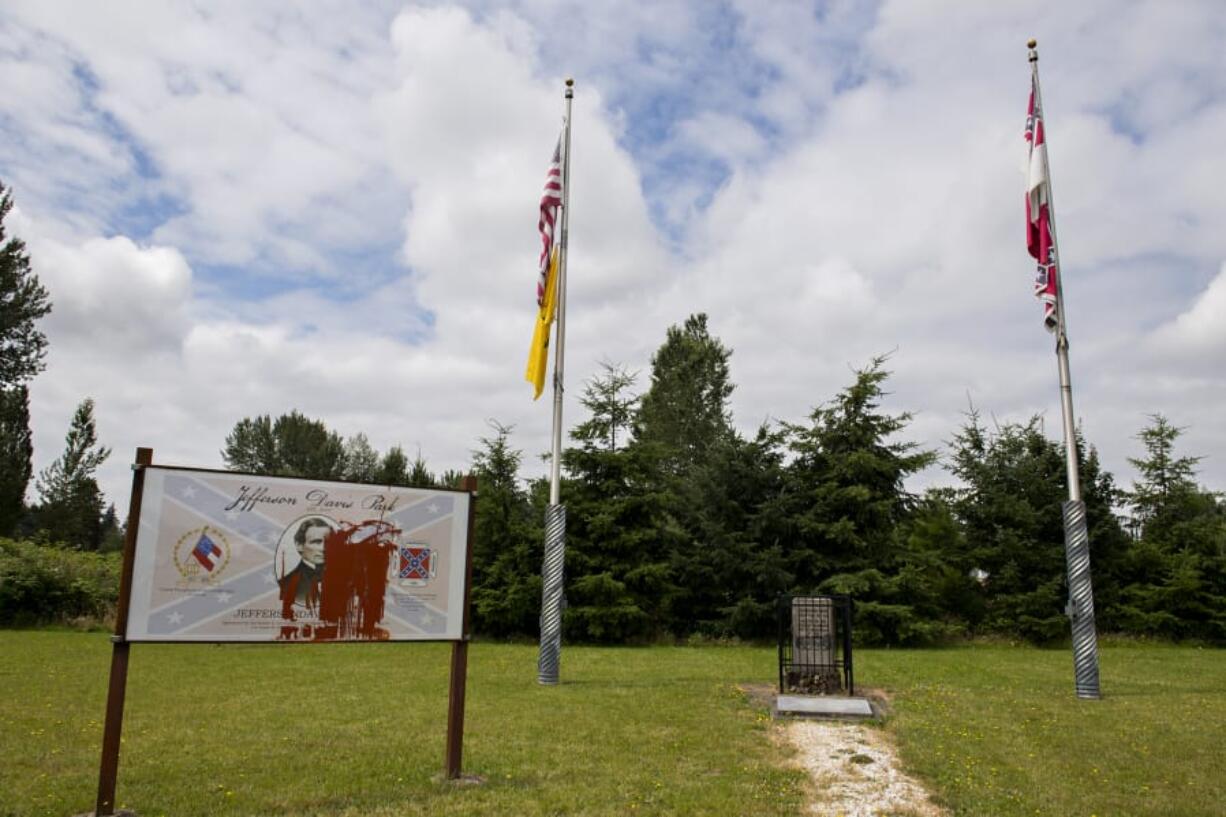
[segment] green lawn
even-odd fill
[[[774,681],[776,653],[770,648],[564,648],[561,687],[543,689],[535,683],[535,647],[479,643],[472,645],[464,770],[485,776],[484,786],[456,787],[441,783],[449,646],[443,645],[220,646],[134,645],[117,803],[151,815],[362,815],[799,814],[805,779],[784,766],[785,753],[768,739],[769,722],[735,688],[736,683]],[[896,735],[906,762],[955,813],[969,815],[1208,815],[1221,813],[1226,775],[1226,651],[1144,646],[1103,649],[1103,702],[1077,701],[1073,695],[1069,652],[1000,647],[858,653],[857,679],[893,693],[893,714],[885,727]],[[106,635],[77,633],[0,631],[0,682],[7,693],[0,703],[0,814],[69,816],[93,808],[110,647]]]
[[[563,652],[563,685],[544,689],[536,683],[536,647],[477,643],[471,647],[464,768],[487,779],[486,785],[458,788],[437,781],[443,765],[450,646],[438,644],[321,645],[133,645],[116,805],[151,815],[422,815],[796,814],[803,798],[803,775],[780,768],[762,713],[751,708],[734,686],[737,681],[771,678],[774,653],[760,649],[603,649],[567,647]],[[110,647],[104,634],[0,631],[0,684],[8,693],[0,704],[0,813],[64,816],[93,809]]]
[[[1085,702],[1074,697],[1072,651],[983,646],[935,651],[865,651],[856,675],[893,693],[893,716],[887,725],[897,738],[906,766],[927,783],[956,815],[1139,816],[1226,815],[1226,651],[1182,647],[1135,645],[1103,647],[1100,657],[1103,700]]]

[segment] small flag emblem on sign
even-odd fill
[[[431,548],[419,545],[408,545],[399,548],[399,563],[398,576],[401,583],[409,585],[424,585],[434,577],[436,568],[434,554]]]
[[[222,555],[222,550],[207,534],[207,532],[202,532],[192,552],[193,557],[209,572],[213,571]]]

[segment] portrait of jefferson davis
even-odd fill
[[[325,568],[325,543],[327,536],[333,532],[333,523],[323,517],[308,517],[298,522],[292,540],[296,556],[286,546],[279,547],[276,556],[276,570],[283,607],[288,612],[292,604],[314,611],[318,608],[322,579]]]

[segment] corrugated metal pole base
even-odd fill
[[[1076,696],[1085,699],[1100,699],[1098,655],[1085,506],[1082,501],[1068,501],[1063,504],[1063,510],[1069,594],[1068,614],[1071,620]]]
[[[562,607],[564,576],[566,510],[563,504],[551,504],[547,506],[546,519],[542,604],[540,620],[540,649],[538,663],[538,683],[545,685],[556,685],[559,681]]]

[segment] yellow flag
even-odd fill
[[[547,366],[550,336],[555,311],[559,255],[558,248],[554,248],[550,261],[542,302],[539,308],[524,378],[534,385],[534,400],[539,398],[544,388]]]

